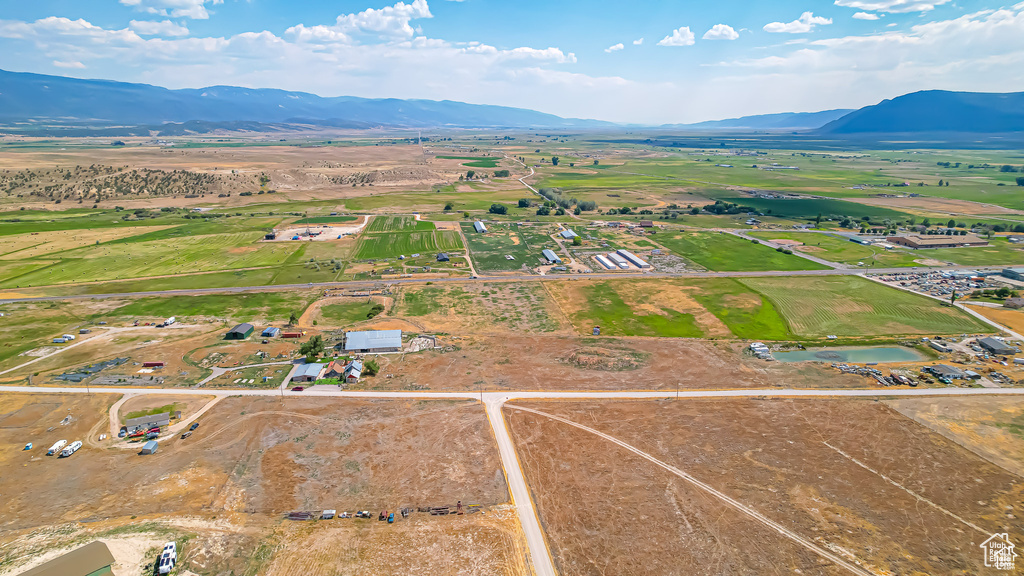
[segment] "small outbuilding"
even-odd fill
[[[105,576],[113,574],[111,567],[115,560],[104,542],[94,541],[51,560],[21,574],[20,576]]]
[[[543,249],[542,253],[545,259],[549,262],[555,264],[561,264],[562,260],[550,249]]]
[[[262,331],[261,336],[267,338],[278,337],[281,331],[280,328],[274,327],[267,327]]]
[[[140,453],[142,455],[150,455],[155,453],[158,449],[158,442],[155,440],[151,440],[146,442],[142,449]]]
[[[234,339],[243,340],[251,336],[254,331],[254,325],[247,323],[243,323],[234,327],[225,334],[225,339]]]
[[[579,235],[569,228],[558,233],[563,239],[573,239]]]
[[[322,377],[326,365],[317,363],[311,363],[300,365],[293,375],[291,380],[294,382],[314,382]]]
[[[439,262],[446,262],[450,261],[450,256],[446,253],[438,253],[435,259]]]
[[[485,225],[480,221],[475,221],[474,223],[474,227],[477,233],[486,233],[487,229]]]

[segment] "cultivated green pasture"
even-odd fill
[[[919,258],[933,258],[938,260],[951,262],[959,265],[980,266],[1020,265],[1024,264],[1024,247],[1009,242],[1003,237],[994,237],[989,240],[990,246],[917,250],[915,252]]]
[[[888,250],[880,247],[863,245],[851,241],[846,238],[818,232],[754,231],[747,234],[763,240],[793,240],[801,242],[813,250],[803,250],[809,254],[828,261],[856,266],[862,263],[865,268],[915,267],[923,265],[915,261],[928,257],[925,252],[918,253],[898,249]],[[801,251],[799,247],[793,251]]]
[[[471,222],[462,222],[461,226],[466,239],[475,268],[480,271],[512,271],[521,270],[524,265],[530,265],[536,262],[536,255],[532,253],[520,235],[519,224],[491,222],[487,223],[488,232],[484,234],[477,233]],[[508,260],[504,255],[512,255],[516,260]]]
[[[655,241],[677,254],[713,271],[782,271],[827,269],[827,267],[795,255],[788,255],[729,234],[713,232],[666,232],[656,234]]]
[[[457,231],[438,231],[432,222],[415,220],[412,216],[376,216],[369,224],[360,239],[354,257],[361,260],[395,257],[402,255],[408,256],[414,253],[427,253],[441,251],[460,251],[465,248]]]
[[[884,286],[866,279],[854,276],[824,276],[820,277],[775,277],[745,278],[738,281],[767,297],[786,320],[793,333],[802,337],[820,337],[828,335],[847,336],[950,334],[992,332],[991,328],[958,309],[947,307],[935,300]]]
[[[368,319],[368,314],[376,303],[367,300],[359,299],[354,299],[347,301],[325,305],[320,308],[320,316],[318,320],[322,324],[329,326],[348,326]]]
[[[315,292],[304,290],[298,291],[264,292],[231,294],[214,294],[190,296],[147,297],[134,300],[103,315],[103,317],[144,318],[162,319],[175,315],[180,322],[198,318],[224,318],[234,322],[278,323],[287,321],[291,313],[298,315],[317,297]]]

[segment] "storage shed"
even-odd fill
[[[439,262],[446,262],[450,261],[450,258],[448,254],[444,253],[438,253],[435,259]]]
[[[550,263],[561,264],[562,260],[550,249],[543,249],[542,253],[545,259],[547,259]]]
[[[1000,355],[1011,355],[1016,354],[1018,350],[1002,341],[991,337],[977,339],[977,343],[983,348],[993,354]]]
[[[578,236],[572,229],[567,229],[560,232],[559,233],[562,238],[566,239],[570,239],[574,238]]]
[[[639,268],[644,269],[651,268],[650,264],[628,251],[623,249],[617,250],[617,254]]]
[[[267,327],[262,331],[261,336],[266,338],[277,337],[281,332],[280,328],[274,327]]]
[[[320,378],[324,372],[325,366],[324,364],[314,363],[304,364],[299,366],[292,377],[292,382],[314,382]]]
[[[477,233],[486,233],[487,229],[485,225],[480,221],[476,221],[475,223],[474,221],[474,227]]]
[[[402,350],[402,330],[383,330],[381,331],[354,331],[345,333],[344,348],[346,352],[357,353],[368,353],[397,352]]]
[[[153,454],[157,451],[158,447],[158,442],[155,440],[151,440],[146,442],[142,449],[140,453],[142,455],[149,455]]]
[[[240,339],[240,340],[248,338],[254,331],[254,326],[248,323],[243,323],[234,327],[226,333],[225,338],[228,339]]]
[[[21,574],[21,576],[105,576],[113,574],[111,567],[115,560],[105,543],[98,541],[94,541],[51,560]]]

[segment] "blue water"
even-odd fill
[[[866,347],[864,348],[824,348],[772,353],[774,357],[780,362],[793,362],[808,361],[861,363],[910,362],[923,360],[924,356],[914,349],[905,347]]]

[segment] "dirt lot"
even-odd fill
[[[129,414],[139,411],[146,411],[174,404],[174,411],[181,411],[181,418],[186,419],[203,407],[203,406],[215,397],[211,396],[178,395],[140,395],[126,400],[118,410],[119,419],[123,422]]]
[[[360,385],[369,388],[391,388],[456,390],[475,389],[559,390],[572,389],[675,389],[678,384],[681,389],[815,387],[865,387],[871,385],[867,378],[840,374],[833,370],[806,363],[766,363],[741,354],[741,344],[675,339],[640,338],[582,338],[539,334],[521,335],[507,334],[500,336],[441,337],[442,344],[456,346],[454,351],[433,351],[388,358],[391,362],[384,373],[395,375],[388,379],[377,377],[364,380]]]
[[[156,455],[143,457],[97,442],[99,432],[105,430],[107,409],[118,397],[111,395],[4,395],[0,398],[0,465],[0,496],[5,506],[0,522],[0,571],[4,568],[7,544],[53,546],[65,539],[62,534],[88,528],[94,533],[116,526],[154,520],[181,524],[183,518],[230,518],[228,545],[216,545],[216,536],[203,527],[195,544],[209,550],[197,555],[209,566],[224,565],[243,547],[249,557],[261,542],[269,542],[266,562],[281,562],[285,574],[307,544],[326,551],[320,558],[330,574],[393,574],[404,565],[428,566],[427,574],[465,574],[522,573],[522,552],[514,517],[502,511],[509,497],[483,410],[474,402],[343,401],[335,399],[228,398],[202,417],[201,426],[190,439],[166,441]],[[459,502],[484,505],[485,514],[438,518],[419,511],[393,525],[350,520],[336,532],[311,532],[295,542],[285,537],[297,528],[281,524],[281,513],[297,510],[396,510],[400,507],[453,505]],[[45,449],[59,438],[84,440],[87,445],[69,459],[45,457]],[[448,558],[445,553],[475,542],[478,548]],[[69,412],[76,419],[64,428],[58,423]],[[39,541],[23,541],[32,530],[41,534]],[[19,451],[28,440],[36,444],[31,452]],[[365,559],[374,570],[357,570]]]
[[[983,306],[971,306],[971,310],[999,323],[1010,329],[1019,333],[1024,333],[1024,311],[1004,308],[994,308]]]
[[[538,402],[519,404],[595,428],[674,466],[821,547],[881,574],[979,574],[985,571],[979,545],[990,533],[1008,531],[1015,542],[1024,536],[1024,481],[876,401],[861,400],[743,400],[578,403]],[[542,416],[509,408],[504,411],[561,574],[844,574],[848,573],[681,478],[599,436]]]

